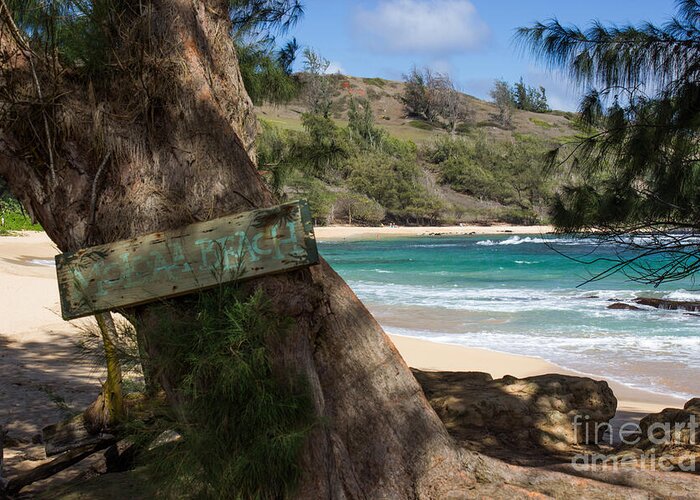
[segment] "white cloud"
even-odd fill
[[[474,5],[469,0],[381,0],[375,9],[360,8],[355,17],[356,33],[374,49],[393,52],[438,54],[442,55],[470,50],[480,47],[489,36],[490,30],[484,21],[480,18]]]
[[[344,70],[340,63],[335,61],[330,61],[328,68],[325,70],[325,74],[338,74],[336,73],[344,74]]]
[[[454,66],[451,61],[444,59],[439,59],[428,62],[428,67],[434,72],[449,75],[455,75],[455,70]]]
[[[543,86],[546,90],[548,103],[551,108],[556,110],[573,111],[577,110],[582,90],[574,84],[560,71],[543,71],[537,67],[530,66],[524,76],[524,82],[529,85],[536,86]]]

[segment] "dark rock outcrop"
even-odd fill
[[[608,309],[619,310],[633,310],[637,311],[642,309],[638,307],[633,305],[620,302],[616,302],[612,304],[611,304],[606,308]]]
[[[700,302],[684,301],[678,301],[659,298],[641,297],[635,299],[634,302],[641,305],[653,307],[660,309],[675,310],[683,310],[693,312],[700,312]]]
[[[509,376],[494,381],[489,374],[477,372],[428,372],[413,370],[431,404],[453,436],[461,440],[482,442],[489,437],[502,444],[520,449],[533,447],[557,452],[566,450],[575,445],[595,440],[606,428],[606,423],[616,414],[617,400],[606,382],[587,378],[553,374],[520,379]]]
[[[700,472],[700,397],[689,400],[682,409],[674,408],[667,408],[658,413],[648,415],[640,421],[638,432],[629,436],[626,440],[626,444],[618,455],[616,459],[635,459],[640,463],[653,463],[658,470],[679,470],[689,472]]]

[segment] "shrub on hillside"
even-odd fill
[[[463,139],[442,139],[437,141],[423,151],[422,155],[426,160],[435,165],[441,181],[459,192],[469,194],[482,199],[487,199],[529,210],[546,202],[551,195],[551,180],[547,178],[543,170],[544,160],[543,155],[546,150],[547,145],[530,136],[516,135],[513,142],[487,140],[482,135]]]
[[[409,220],[436,219],[440,210],[444,207],[440,201],[429,193],[421,181],[421,170],[415,158],[396,158],[383,154],[366,154],[360,158],[356,158],[350,165],[349,186],[355,191],[363,194],[383,205],[390,214],[402,219]]]
[[[493,175],[490,171],[485,169],[471,158],[466,156],[449,158],[440,164],[441,177],[441,181],[451,185],[455,190],[478,197],[492,198],[495,195],[496,181]]]
[[[295,175],[289,180],[288,192],[295,198],[302,198],[307,200],[309,204],[312,216],[316,225],[325,225],[332,222],[332,218],[333,206],[337,196],[320,180],[312,177]]]
[[[349,224],[358,223],[362,223],[372,225],[379,225],[386,215],[386,210],[378,202],[358,193],[347,192],[338,194],[333,205],[333,218],[335,222],[343,221]]]

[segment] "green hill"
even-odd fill
[[[542,172],[544,152],[579,135],[573,113],[555,111],[542,113],[514,110],[511,128],[498,125],[496,105],[465,94],[459,95],[472,111],[469,120],[459,126],[457,135],[451,135],[446,127],[407,115],[401,99],[405,83],[381,79],[330,75],[332,86],[331,118],[334,129],[328,136],[319,136],[319,121],[311,134],[303,121],[306,109],[302,98],[285,105],[263,105],[256,108],[263,128],[261,169],[266,170],[287,163],[291,168],[274,179],[281,191],[291,196],[310,197],[319,224],[347,222],[373,224],[392,221],[411,224],[486,223],[500,221],[516,223],[546,222],[547,202],[560,180]],[[384,131],[389,150],[367,145],[350,130],[350,102],[369,102],[374,118],[374,128]],[[324,167],[304,167],[309,157],[328,153],[337,148],[336,157],[329,157]],[[325,144],[325,150],[314,150],[315,145]],[[269,155],[276,148],[279,158]],[[384,178],[376,172],[385,168]]]

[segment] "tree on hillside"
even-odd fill
[[[446,74],[436,76],[431,87],[438,114],[446,122],[451,135],[455,134],[459,125],[469,121],[473,113],[471,108],[466,100],[466,97],[457,90],[451,78]]]
[[[514,107],[514,103],[510,87],[509,87],[508,83],[502,80],[496,80],[492,89],[490,92],[490,97],[492,98],[498,109],[498,114],[496,118],[501,126],[505,128],[511,127],[512,123],[512,115]]]
[[[541,113],[544,113],[550,110],[547,100],[545,88],[541,86],[538,88],[526,85],[522,78],[517,82],[515,83],[512,90],[512,98],[517,109]]]
[[[409,115],[421,117],[428,121],[432,121],[436,118],[437,114],[434,97],[431,93],[434,77],[432,72],[429,68],[419,69],[414,66],[408,74],[403,76],[404,82],[404,90],[401,99]]]
[[[386,215],[385,209],[377,202],[357,193],[348,192],[339,194],[332,207],[334,218],[342,219],[349,224],[353,224],[353,221],[368,224],[379,225]]]
[[[545,204],[551,192],[551,182],[545,172],[542,163],[542,157],[548,146],[538,140],[526,136],[526,137],[507,144],[505,154],[502,160],[501,169],[505,175],[502,181],[512,188],[515,196],[513,201],[522,209],[533,210]]]
[[[306,48],[303,53],[304,59],[304,71],[302,78],[304,88],[303,92],[308,113],[321,116],[325,118],[329,118],[332,105],[332,83],[327,73],[330,66],[330,61],[311,48]]]
[[[458,125],[469,120],[471,111],[465,97],[456,89],[449,75],[434,72],[428,68],[420,69],[414,66],[409,74],[404,76],[404,91],[401,98],[408,114],[420,117],[430,122],[438,122],[443,118],[450,130],[454,134]]]
[[[374,116],[370,101],[365,98],[357,98],[351,97],[348,112],[348,128],[350,132],[371,148],[379,147],[386,134],[385,130],[380,128],[375,125]]]
[[[517,108],[523,110],[527,107],[528,103],[528,94],[526,85],[524,83],[522,77],[519,81],[514,84],[511,92],[514,103]]]
[[[277,203],[254,164],[256,124],[252,104],[244,89],[233,40],[228,36],[233,27],[229,1],[145,0],[138,2],[0,2],[0,176],[61,250],[67,252],[95,244],[106,243]],[[477,485],[475,467],[482,478],[494,472],[484,490],[510,492],[514,487],[502,484],[491,461],[458,450],[426,400],[420,387],[384,332],[344,282],[326,263],[315,268],[256,280],[241,288],[241,293],[263,293],[271,304],[265,320],[285,320],[284,332],[267,338],[266,351],[272,362],[272,375],[288,385],[302,379],[319,424],[305,430],[302,453],[294,458],[302,475],[291,495],[300,498],[443,498]],[[194,325],[202,319],[190,297],[122,311],[136,323],[139,338],[176,415],[188,412],[186,394],[177,390],[188,372],[193,345],[174,345],[158,334],[165,309]],[[226,471],[229,464],[208,463],[198,480],[207,483],[214,471]],[[213,436],[228,423],[223,421],[205,422]],[[256,495],[269,491],[264,483],[251,485]],[[288,2],[247,2],[270,5]],[[284,491],[275,491],[270,496],[281,497]],[[247,429],[255,434],[269,429]]]
[[[589,137],[556,149],[551,156],[553,165],[568,163],[574,166],[575,178],[558,195],[553,207],[553,219],[559,229],[566,232],[595,230],[636,250],[640,258],[622,258],[609,271],[622,270],[635,279],[654,284],[683,278],[700,270],[700,248],[691,234],[700,232],[700,159],[699,155],[700,109],[700,3],[696,0],[677,0],[677,16],[663,25],[607,26],[597,22],[585,30],[553,20],[519,30],[519,39],[552,68],[563,69],[573,80],[589,90],[580,102],[581,119],[591,127]],[[649,238],[631,240],[624,235],[630,232],[650,232]]]
[[[307,140],[301,140],[295,145],[294,158],[297,164],[302,165],[307,173],[322,179],[332,178],[337,173],[342,162],[350,156],[352,146],[343,130],[334,123],[332,119],[318,114],[304,113],[302,117],[302,123],[308,135]]]

